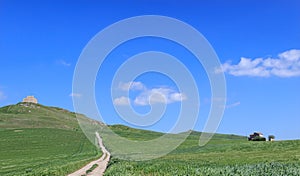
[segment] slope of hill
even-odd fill
[[[38,104],[26,103],[19,103],[17,104],[0,108],[0,175],[65,175],[78,169],[90,161],[98,158],[102,153],[88,140],[79,127],[75,114],[64,109],[53,107],[49,107]]]
[[[73,129],[78,127],[78,123],[74,113],[61,108],[53,107],[49,107],[38,104],[28,103],[19,103],[15,105],[11,105],[0,108],[1,119],[0,120],[0,128],[50,128],[69,129]]]
[[[256,175],[292,175],[296,176],[300,175],[300,140],[289,141],[259,142],[247,141],[246,137],[242,136],[219,134],[215,134],[211,141],[203,147],[199,147],[199,140],[200,132],[192,131],[189,137],[177,149],[162,157],[154,160],[144,161],[124,161],[113,157],[105,174],[106,175],[161,175],[234,175],[241,175],[245,176]],[[114,125],[109,127],[118,134],[131,140],[143,141],[153,139],[164,134],[155,132],[139,130],[119,125]]]
[[[0,175],[65,175],[80,168],[82,166],[100,156],[99,150],[93,145],[88,140],[79,127],[75,114],[61,108],[49,107],[37,104],[19,103],[19,104],[7,106],[0,109]],[[126,161],[118,159],[113,155],[106,172],[105,175],[247,175],[300,175],[300,140],[288,141],[262,142],[249,142],[246,137],[234,135],[216,134],[208,144],[202,147],[198,146],[199,140],[200,132],[192,131],[188,138],[178,147],[173,151],[166,155],[157,159],[146,161]],[[108,127],[119,135],[133,141],[148,141],[165,135],[164,133],[135,129],[121,125],[112,125]],[[102,132],[104,143],[111,153],[114,154],[114,148],[110,145],[120,145],[117,140],[112,140],[110,133]],[[94,121],[89,120],[82,115],[82,119],[87,119],[87,124],[93,122],[91,133],[100,129],[95,127]],[[179,134],[172,134],[169,138],[177,138]]]

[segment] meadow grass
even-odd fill
[[[66,110],[60,108],[43,106],[39,104],[25,103],[19,103],[15,105],[11,105],[0,108],[0,176],[15,176],[22,175],[29,176],[34,175],[38,176],[45,175],[58,175],[56,176],[66,175],[80,168],[92,160],[98,159],[101,155],[101,152],[87,138],[81,130],[78,124],[75,114]]]
[[[121,160],[113,156],[105,175],[107,176],[114,175],[147,175],[151,176],[156,175],[215,175],[254,175],[293,175],[297,176],[300,175],[300,140],[265,142],[261,142],[247,141],[247,137],[232,135],[216,134],[208,144],[202,147],[198,146],[199,140],[200,132],[192,132],[185,142],[180,145],[177,149],[162,157],[157,159],[146,161],[127,161]],[[150,131],[143,131],[117,125],[118,126],[110,126],[117,133],[122,136],[132,140],[150,140],[158,136],[162,135],[155,132],[152,136]]]
[[[38,176],[45,175],[66,175],[82,167],[90,161],[100,157],[101,153],[87,138],[80,129],[75,114],[60,108],[48,107],[41,105],[28,104],[18,103],[20,104],[7,106],[0,109],[0,176],[16,176],[21,175],[30,176],[34,175]],[[108,134],[104,129],[104,143],[108,149],[112,154],[112,158],[104,175],[147,175],[151,176],[158,175],[241,175],[249,176],[264,175],[300,175],[300,140],[265,142],[260,142],[248,141],[245,136],[219,134],[215,134],[211,141],[206,145],[202,147],[198,146],[199,140],[200,132],[192,132],[186,140],[174,150],[166,155],[156,159],[145,161],[131,161],[121,160],[114,156],[114,152],[110,145],[119,143],[110,139]],[[164,135],[163,133],[136,129],[120,125],[108,126],[117,134],[130,140],[137,141],[150,141]],[[90,133],[94,133],[98,128],[98,124],[82,116],[83,123],[89,126],[93,123]],[[179,134],[173,134],[169,138],[177,138]],[[92,140],[92,134],[89,139]]]
[[[100,157],[101,153],[92,143],[90,143],[82,132],[78,132],[60,129],[53,129],[49,128],[35,129],[25,128],[27,129],[12,129],[2,130],[0,133],[0,175],[65,175],[75,170],[76,170],[90,161]]]

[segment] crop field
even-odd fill
[[[40,105],[30,105],[19,104],[0,108],[0,176],[42,176],[40,175],[58,176],[66,175],[80,168],[90,161],[100,157],[101,153],[86,137],[82,132],[79,127],[74,113],[58,108],[48,107]],[[198,146],[200,133],[193,131],[184,143],[173,151],[163,157],[152,160],[144,161],[129,161],[121,160],[114,156],[114,150],[110,148],[110,144],[118,145],[118,141],[112,140],[108,134],[103,140],[107,148],[112,154],[112,158],[105,173],[106,176],[141,175],[151,176],[162,175],[201,175],[205,176],[210,175],[214,176],[225,175],[257,176],[258,175],[277,175],[300,176],[300,140],[280,141],[269,142],[267,141],[247,141],[247,137],[243,136],[220,134],[215,134],[211,141],[206,145],[202,147]],[[111,125],[110,128],[116,133],[121,136],[134,141],[148,141],[164,135],[163,133],[136,129],[120,125]],[[177,134],[172,136],[176,138]]]
[[[192,132],[188,139],[175,150],[163,157],[154,160],[144,161],[124,161],[113,157],[105,174],[106,176],[117,175],[191,175],[244,175],[248,176],[267,175],[300,175],[300,140],[288,141],[261,142],[247,141],[246,137],[231,135],[216,134],[210,142],[204,147],[198,147],[200,132]],[[153,133],[149,131],[139,131],[135,129],[130,129],[126,127],[119,126],[110,126],[114,131],[120,135],[129,139],[136,140],[149,140],[153,138],[153,136],[160,136],[156,133]],[[126,132],[122,132],[125,128],[126,128]]]
[[[25,104],[20,103],[18,104],[0,108],[0,176],[17,176],[19,175],[30,176],[34,175],[39,176],[43,175],[60,176],[65,175],[82,167],[90,161],[100,157],[101,153],[86,137],[82,132],[79,127],[74,113],[69,112],[60,108],[41,106],[43,105]]]
[[[1,130],[0,135],[0,175],[39,175],[65,175],[79,168],[89,162],[89,161],[99,157],[100,153],[95,146],[91,144],[81,132],[77,132],[59,129],[13,129],[9,130]]]

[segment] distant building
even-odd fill
[[[255,132],[249,136],[248,139],[250,141],[265,141],[266,139],[263,135],[263,134],[259,132]]]
[[[33,103],[37,104],[38,102],[38,100],[33,96],[28,96],[22,100],[24,101],[22,102]]]

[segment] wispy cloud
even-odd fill
[[[0,91],[0,101],[1,101],[7,98],[7,96],[3,93],[5,92]]]
[[[114,105],[125,106],[130,105],[130,99],[128,97],[122,96],[118,98],[115,98],[113,102]]]
[[[238,102],[233,103],[225,106],[226,109],[232,108],[240,105],[241,104],[239,100]]]
[[[69,96],[72,97],[77,97],[78,98],[82,97],[82,94],[76,93],[70,93]]]
[[[214,71],[217,73],[224,72],[234,76],[242,76],[265,77],[275,76],[280,77],[295,77],[300,76],[300,50],[292,49],[294,50],[289,50],[279,54],[277,57],[259,58],[254,59],[242,57],[238,64],[233,64],[229,61],[223,64],[222,64],[221,68],[218,68]]]
[[[134,90],[142,90],[147,88],[140,82],[128,82],[126,83],[120,82],[118,88],[123,91]]]
[[[149,105],[150,101],[152,102],[150,103],[164,103],[168,104],[176,102],[180,102],[187,99],[186,98],[185,94],[177,92],[170,88],[162,87],[160,88],[155,88],[148,90],[146,90],[144,91],[135,98],[134,103],[141,106]]]
[[[176,102],[180,102],[187,99],[187,96],[183,93],[181,93],[171,88],[166,86],[162,86],[150,89],[147,88],[143,83],[139,82],[130,82],[126,83],[120,83],[118,88],[123,91],[128,90],[139,91],[138,95],[133,99],[134,104],[140,106],[145,106],[150,104],[151,103],[157,104],[158,103],[163,103],[168,104]],[[130,99],[126,97],[122,96],[115,99],[114,100],[114,104],[117,105],[129,105],[130,101]]]
[[[58,59],[57,64],[68,67],[71,66],[71,63],[67,62],[64,60],[59,60]]]

